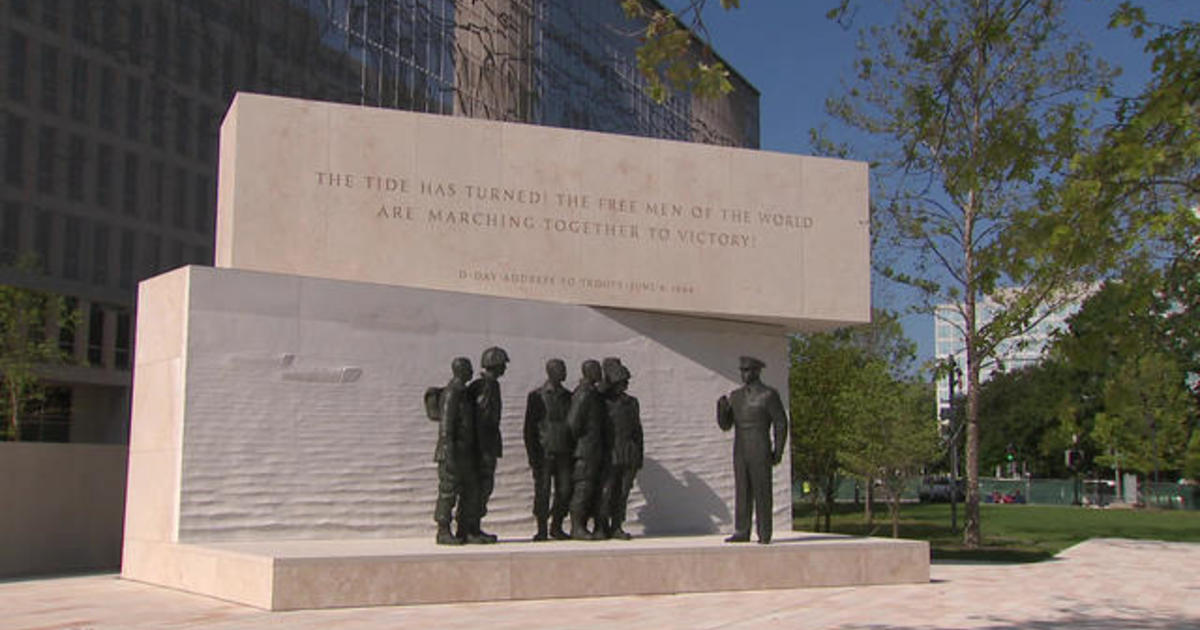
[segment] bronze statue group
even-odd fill
[[[632,375],[617,357],[582,362],[580,381],[572,392],[564,388],[567,366],[560,358],[546,362],[547,381],[527,395],[523,438],[534,483],[533,513],[538,527],[532,541],[556,539],[595,540],[632,538],[623,528],[630,490],[643,463],[644,444],[638,399],[626,393]],[[490,347],[482,353],[480,376],[473,381],[470,359],[458,356],[451,362],[452,378],[444,388],[429,388],[425,395],[426,414],[440,426],[434,459],[438,467],[438,493],[434,517],[437,524],[436,543],[446,545],[495,543],[498,537],[480,529],[494,485],[497,460],[502,456],[500,379],[510,359],[502,348]],[[763,363],[751,357],[742,357],[740,366],[744,386],[718,399],[718,424],[724,431],[735,427],[734,472],[736,490],[735,531],[726,542],[748,542],[753,512],[760,544],[771,540],[772,512],[771,467],[781,461],[787,434],[787,418],[777,391],[758,380]],[[569,515],[570,532],[562,528]]]

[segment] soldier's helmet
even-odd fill
[[[509,363],[509,358],[505,350],[499,347],[492,346],[484,350],[481,359],[481,367],[485,369],[498,367]]]

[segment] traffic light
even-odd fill
[[[1005,457],[1007,462],[1013,462],[1015,459],[1015,447],[1010,443],[1007,447]]]

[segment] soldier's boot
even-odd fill
[[[571,536],[562,529],[563,517],[561,516],[554,516],[552,519],[549,535],[555,539],[562,540],[569,539]]]
[[[585,520],[580,515],[572,514],[571,517],[571,527],[570,538],[577,540],[593,540],[592,535],[586,528],[584,524]]]
[[[614,519],[611,527],[609,531],[609,537],[614,539],[625,540],[630,540],[633,536],[622,529],[622,521]]]
[[[607,540],[610,536],[608,522],[608,518],[602,518],[596,517],[594,520],[594,525],[590,540]]]
[[[537,518],[537,531],[532,538],[532,541],[537,542],[549,540],[547,522],[545,518]]]
[[[436,537],[436,543],[440,545],[460,545],[464,543],[451,532],[449,523],[438,523],[438,527]]]

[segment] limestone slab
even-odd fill
[[[287,541],[167,545],[156,550],[155,560],[172,571],[161,584],[271,610],[630,595],[878,584],[924,583],[929,581],[928,543],[921,541],[856,538],[808,534],[786,534],[770,546],[725,544],[716,536],[635,539],[626,541],[529,543],[512,541],[490,546],[440,547],[427,539]]]
[[[869,320],[869,255],[867,166],[863,163],[644,138],[359,107],[242,93],[236,97],[222,127],[216,258],[217,266],[500,296],[779,323],[791,329],[817,329]]]

